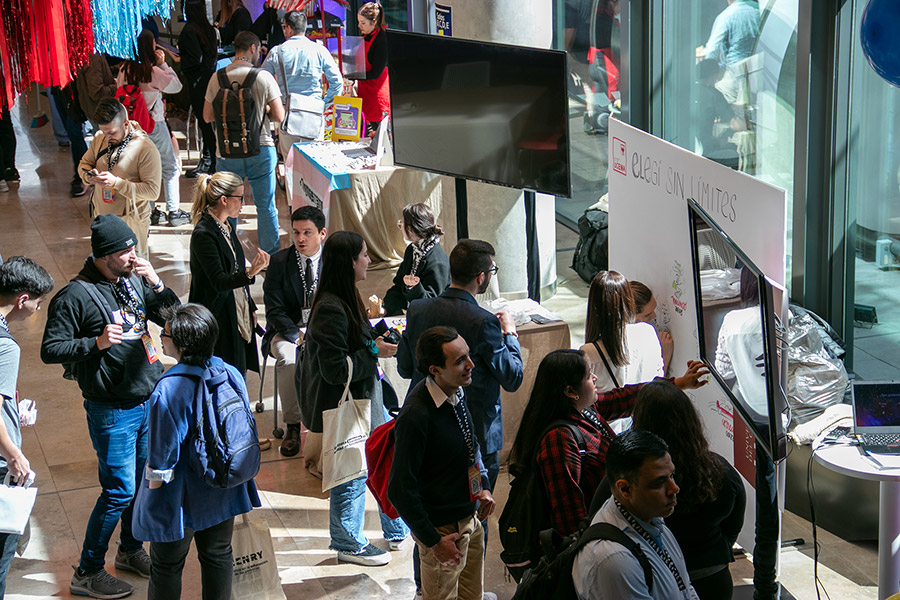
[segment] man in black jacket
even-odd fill
[[[80,562],[70,584],[70,593],[98,598],[119,598],[132,594],[133,586],[106,573],[104,563],[109,541],[117,523],[121,520],[120,546],[115,561],[116,568],[135,572],[149,578],[150,561],[140,542],[131,534],[131,517],[136,484],[147,457],[147,415],[145,403],[164,370],[148,329],[149,319],[162,326],[161,308],[179,303],[177,295],[166,287],[149,262],[138,257],[135,251],[136,235],[117,215],[100,215],[91,224],[92,255],[87,258],[81,273],[51,299],[41,350],[41,358],[46,364],[61,363],[78,383],[84,398],[89,432],[98,457],[98,467],[102,492],[88,521]]]
[[[480,600],[489,596],[483,593],[484,532],[481,523],[493,510],[494,502],[489,490],[488,473],[482,462],[478,441],[466,403],[465,387],[472,382],[473,363],[465,340],[451,327],[432,327],[421,334],[416,347],[417,368],[426,378],[413,387],[409,393],[395,425],[395,447],[388,487],[389,499],[413,533],[421,561],[421,579],[424,598],[458,598],[462,600]]]
[[[267,330],[263,340],[263,350],[275,358],[278,387],[286,430],[280,451],[283,456],[295,456],[300,450],[301,419],[295,383],[296,349],[304,339],[299,327],[305,327],[308,321],[311,304],[321,272],[322,244],[327,234],[325,214],[314,206],[304,206],[294,211],[291,216],[293,245],[279,251],[272,256],[263,286],[264,302],[266,310]]]

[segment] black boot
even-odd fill
[[[184,174],[188,178],[195,178],[201,174],[206,174],[214,172],[214,168],[212,166],[212,161],[209,154],[204,153],[201,158],[198,164],[194,169],[189,170]]]

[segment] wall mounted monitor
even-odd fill
[[[774,285],[715,221],[694,200],[688,200],[693,274],[695,285],[700,356],[760,444],[774,461],[786,456],[786,442],[782,416],[786,409],[786,400],[780,382],[780,368],[776,334],[778,321],[774,307],[781,304],[774,299],[780,292]]]
[[[394,157],[396,164],[472,180],[566,197],[570,197],[570,176],[566,56],[565,52],[387,30],[388,68],[390,83]]]

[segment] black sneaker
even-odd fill
[[[86,194],[88,190],[87,186],[85,186],[79,177],[75,176],[72,180],[70,187],[70,196],[74,198],[75,197],[80,197]]]
[[[18,170],[11,167],[6,170],[4,174],[3,179],[7,181],[7,182],[18,181],[20,180],[20,176]]]
[[[104,570],[91,574],[81,574],[77,567],[72,567],[75,571],[70,583],[70,594],[101,599],[117,599],[131,595],[135,589],[130,584],[114,577]]]
[[[151,213],[150,218],[150,222],[152,226],[157,226],[162,221],[166,219],[166,215],[167,214],[155,207]]]
[[[126,553],[122,551],[120,546],[117,552],[115,562],[115,566],[117,570],[131,571],[145,578],[150,578],[150,573],[151,561],[143,546],[132,552]]]
[[[190,215],[184,211],[179,209],[168,213],[167,218],[168,225],[172,227],[176,227],[190,223]]]

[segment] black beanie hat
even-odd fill
[[[91,224],[91,243],[92,253],[95,258],[100,258],[134,246],[136,242],[136,236],[130,227],[119,217],[115,215],[108,214],[97,216]]]

